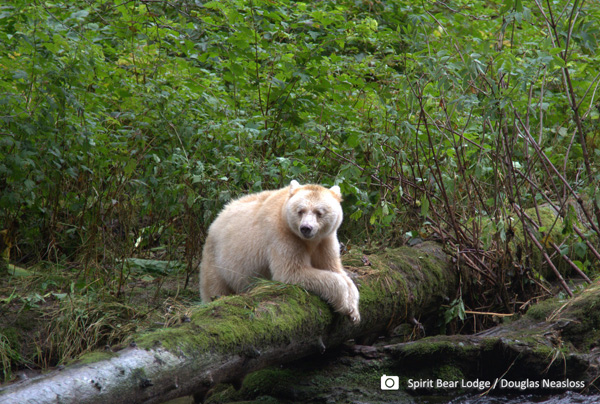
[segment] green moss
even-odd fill
[[[463,335],[453,335],[451,336],[436,336],[424,338],[413,342],[398,345],[390,349],[393,356],[400,359],[411,358],[416,361],[428,361],[432,358],[443,358],[442,363],[432,363],[433,366],[450,363],[457,358],[461,360],[468,358],[475,360],[480,357],[482,353],[494,351],[499,340],[499,337],[488,337],[478,338],[475,344],[472,337]]]
[[[117,354],[112,352],[92,351],[94,352],[89,352],[82,355],[77,359],[66,364],[68,365],[75,364],[88,364],[98,362],[103,360],[107,360],[117,355]]]
[[[402,247],[395,249],[388,249],[382,254],[368,257],[372,266],[368,268],[378,268],[370,275],[375,279],[369,280],[369,286],[361,286],[361,304],[383,304],[382,311],[403,314],[409,313],[416,307],[421,307],[424,301],[429,301],[431,296],[448,289],[450,283],[453,279],[446,270],[443,261],[418,248],[408,247]],[[381,295],[386,295],[392,297],[382,302]]]
[[[600,285],[596,283],[583,292],[578,296],[568,302],[564,308],[556,313],[554,321],[563,322],[563,338],[572,343],[582,352],[586,352],[598,344],[598,340],[600,340]]]
[[[558,309],[564,304],[564,300],[552,299],[546,299],[548,300],[541,301],[530,307],[525,316],[538,321],[545,321],[549,317]]]
[[[293,372],[286,369],[268,368],[253,373],[247,376],[244,380],[241,391],[242,395],[247,398],[253,398],[259,395],[279,395],[286,392],[296,379]]]
[[[410,285],[407,291],[413,296],[417,298],[416,305],[420,305],[422,300],[427,300],[431,295],[448,288],[448,282],[452,280],[448,276],[448,272],[443,261],[436,258],[430,254],[418,248],[407,247],[403,247],[394,251],[390,258],[390,266],[400,268],[403,272],[404,277],[403,280]],[[418,269],[416,272],[414,268]]]
[[[464,380],[465,376],[459,368],[448,364],[441,366],[433,371],[436,378],[441,379],[447,381],[451,381]]]
[[[356,268],[364,267],[363,258],[364,254],[362,250],[358,248],[351,248],[347,253],[342,256],[342,261],[344,266],[349,267],[358,267]]]
[[[379,386],[381,377],[384,373],[380,362],[368,360],[356,360],[349,363],[349,367],[345,368],[343,372],[340,372],[332,378],[330,378],[328,388],[331,388],[337,386]],[[388,371],[387,374],[395,374],[391,371]],[[317,371],[314,375],[318,375]]]
[[[290,335],[301,331],[308,336],[323,330],[331,322],[333,314],[330,307],[321,299],[297,286],[268,281],[262,281],[254,291],[246,295],[227,296],[211,303],[205,304],[192,315],[191,322],[178,327],[162,329],[135,337],[139,347],[151,348],[160,344],[166,349],[179,354],[193,355],[205,351],[217,351],[227,353],[242,352],[255,345],[259,346],[268,343],[287,343]]]
[[[210,404],[238,402],[245,402],[242,400],[252,400],[252,402],[271,402],[276,397],[290,398],[293,395],[292,390],[297,385],[297,381],[304,376],[296,370],[288,369],[282,369],[278,367],[272,367],[254,372],[246,376],[242,384],[241,389],[236,390],[232,387],[222,385],[215,388],[211,395],[206,402]]]
[[[518,351],[520,347],[525,347],[540,359],[545,360],[551,357],[557,348],[547,345],[548,342],[540,335],[533,333],[529,336],[523,334],[523,332],[516,332],[516,336],[511,338],[504,338],[503,343],[510,347],[515,347],[515,351]]]

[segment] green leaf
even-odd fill
[[[126,164],[123,170],[126,175],[131,175],[135,169],[137,165],[137,164],[136,160],[132,159],[130,159]]]
[[[356,148],[358,145],[361,139],[359,135],[357,133],[353,133],[347,137],[346,142],[350,148]]]
[[[583,242],[578,242],[573,244],[574,252],[577,257],[581,258],[585,258],[588,249],[586,244]]]
[[[566,65],[564,60],[559,56],[554,56],[552,59],[553,63],[559,67],[562,68]]]
[[[549,50],[549,54],[553,56],[558,54],[562,52],[563,52],[564,49],[562,48],[553,48]]]
[[[83,9],[72,13],[70,17],[73,19],[81,21],[82,20],[89,15],[89,10],[85,9]]]

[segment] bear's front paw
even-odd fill
[[[336,311],[343,315],[348,316],[352,323],[356,324],[361,321],[358,307],[359,297],[358,290],[354,284],[346,274],[334,273],[330,273],[330,276],[333,276],[337,285],[329,290],[336,293],[328,299]]]
[[[360,319],[360,315],[358,311],[358,307],[357,307],[352,310],[353,311],[349,314],[349,318],[353,324],[357,324],[360,323],[361,317]]]
[[[346,300],[347,304],[350,309],[348,314],[352,322],[356,324],[360,322],[360,316],[358,306],[359,308],[359,293],[357,288],[353,281],[346,275],[347,293]]]
[[[348,316],[350,320],[353,324],[358,324],[360,321],[360,316],[358,308],[358,305],[353,302],[346,300],[340,307],[335,310],[343,315]]]
[[[359,298],[358,291],[355,285],[350,281],[351,285],[349,285],[345,303],[345,312],[344,314],[348,315],[352,323],[357,324],[360,322],[359,305]]]

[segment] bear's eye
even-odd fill
[[[318,211],[315,211],[315,213],[317,217],[317,218],[321,218],[324,214],[324,212],[320,210],[316,210]]]
[[[305,213],[305,210],[303,209],[299,209],[298,211],[298,215],[301,216]]]

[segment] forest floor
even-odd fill
[[[186,288],[186,272],[179,269],[163,274],[150,274],[154,264],[162,262],[150,260],[136,260],[128,272],[118,296],[115,288],[90,281],[77,284],[73,282],[75,270],[46,263],[27,269],[11,267],[3,270],[0,279],[0,359],[5,381],[9,381],[67,364],[82,354],[100,348],[116,350],[129,343],[129,337],[138,332],[177,324],[185,321],[194,304],[200,303],[197,277],[191,276]]]

